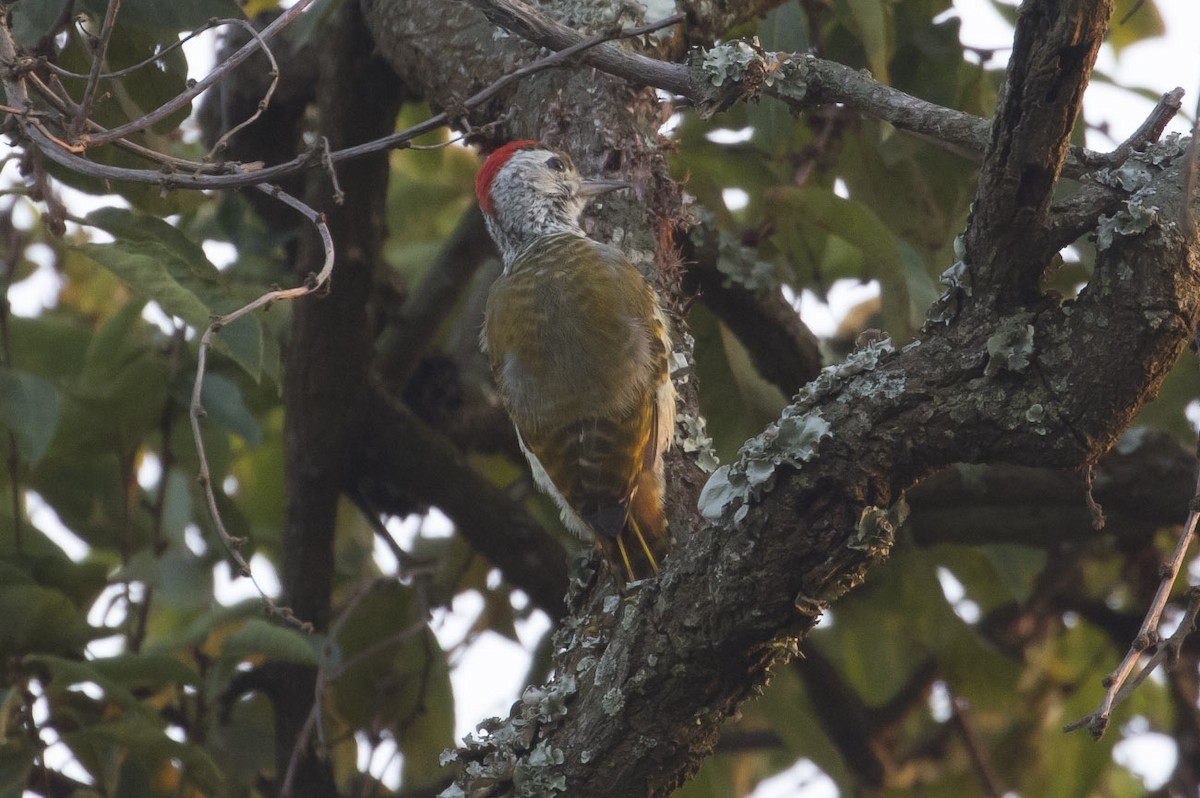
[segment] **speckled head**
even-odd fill
[[[523,249],[539,237],[563,233],[584,234],[578,220],[589,198],[629,185],[620,181],[584,180],[566,154],[531,141],[519,141],[508,144],[491,154],[480,169],[476,179],[476,192],[489,230],[507,265]]]
[[[492,184],[497,174],[516,152],[525,149],[538,148],[539,142],[532,140],[521,140],[508,143],[491,153],[477,173],[475,183],[475,189],[480,207],[482,211],[491,215],[494,211],[494,207],[491,192]]]

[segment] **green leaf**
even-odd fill
[[[762,714],[781,738],[784,748],[793,758],[807,757],[842,787],[842,794],[850,794],[855,783],[841,755],[826,733],[821,724],[815,721],[816,713],[806,685],[795,667],[775,667],[773,671],[771,682],[765,686],[761,697],[745,705],[748,711]]]
[[[173,546],[157,560],[159,589],[155,596],[157,605],[179,610],[200,611],[211,604],[213,593],[213,576],[211,560],[196,557],[185,547]]]
[[[58,21],[69,0],[21,0],[12,8],[11,25],[12,35],[17,44],[26,47],[32,46],[52,32],[53,25]]]
[[[118,276],[140,297],[156,301],[166,313],[178,316],[202,330],[207,326],[210,313],[204,302],[172,273],[172,266],[179,266],[166,248],[154,242],[121,241],[110,244],[83,244],[78,250]]]
[[[35,751],[23,735],[6,735],[0,745],[0,798],[22,798],[35,761]],[[0,702],[0,711],[7,711],[6,702]],[[4,697],[8,691],[0,691],[0,698]]]
[[[75,374],[82,368],[91,332],[81,327],[75,318],[67,318],[61,308],[47,311],[35,318],[9,317],[8,321],[11,346],[14,352],[20,353],[20,362],[22,369],[50,379],[64,378]]]
[[[890,82],[888,67],[891,56],[891,42],[892,34],[888,11],[884,0],[846,0],[855,24],[855,28],[863,45],[872,74],[876,79],[885,84]]]
[[[6,567],[21,571],[27,578],[44,587],[60,591],[69,598],[81,612],[86,613],[107,584],[107,567],[101,563],[92,561],[75,563],[60,553],[35,555],[27,552],[20,557],[0,557],[0,567]],[[6,579],[0,576],[0,584],[7,583]]]
[[[210,725],[206,748],[215,760],[221,763],[227,785],[228,795],[254,796],[262,774],[273,770],[275,764],[274,725],[275,713],[268,698],[261,693],[256,692],[244,696],[230,705],[226,722]]]
[[[980,547],[980,551],[993,568],[1000,581],[1009,591],[1013,600],[1019,603],[1025,602],[1032,592],[1035,580],[1041,571],[1046,559],[1046,552],[1042,549],[1011,544],[993,544]]]
[[[253,659],[258,660],[267,659],[313,665],[317,664],[312,641],[297,630],[270,623],[260,618],[252,618],[225,639],[221,648],[221,656],[238,660]]]
[[[0,585],[0,617],[5,620],[0,626],[0,658],[37,652],[75,652],[94,636],[102,633],[89,627],[84,617],[67,596],[61,592],[32,584]]]
[[[137,716],[125,715],[118,719],[90,725],[77,731],[63,732],[62,738],[72,750],[89,749],[99,756],[110,753],[122,758],[126,755],[134,757],[152,774],[173,766],[171,760],[177,760],[181,766],[185,782],[191,782],[209,794],[219,791],[222,781],[221,769],[200,746],[174,741],[151,721]],[[121,776],[122,788],[121,794],[147,794],[142,790],[125,791],[127,772],[123,769]]]
[[[156,690],[168,686],[198,686],[201,681],[199,673],[179,658],[174,656],[140,652],[136,654],[124,654],[93,660],[89,663],[96,673],[133,691],[149,688]]]
[[[1113,48],[1118,57],[1125,48],[1144,40],[1160,37],[1166,32],[1164,22],[1154,0],[1117,0],[1112,18],[1109,34],[1106,40]]]
[[[229,290],[223,276],[208,259],[199,245],[189,239],[175,227],[159,219],[116,208],[103,208],[88,215],[86,222],[111,234],[117,240],[104,244],[84,244],[75,248],[121,278],[139,297],[157,302],[167,314],[177,316],[199,331],[207,328],[212,316],[229,312],[244,303]],[[214,346],[232,357],[255,381],[261,376],[264,358],[261,324],[252,316],[248,316],[227,327],[228,333],[216,336]]]
[[[96,661],[82,661],[46,654],[33,655],[24,660],[28,665],[39,666],[49,674],[49,678],[45,685],[48,696],[54,701],[56,696],[67,692],[71,687],[87,683],[95,683],[103,692],[102,702],[106,705],[111,704],[130,714],[139,714],[150,717],[154,714],[139,701],[132,691],[124,684],[105,675],[96,666]]]
[[[32,466],[39,462],[49,446],[58,423],[59,400],[57,389],[48,381],[30,374],[0,368],[0,422],[15,434],[22,455]]]
[[[330,641],[333,651],[331,701],[333,712],[351,727],[391,725],[405,759],[406,787],[431,782],[445,774],[438,761],[441,750],[453,745],[453,698],[445,654],[424,622],[411,588],[390,581],[371,584]]]
[[[161,0],[122,0],[119,21],[124,26],[158,34],[174,34],[199,28],[211,18],[244,18],[236,0],[189,0],[185,2],[165,2]],[[105,0],[84,0],[83,7],[102,18],[107,4]]]

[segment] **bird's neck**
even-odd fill
[[[527,220],[518,220],[509,223],[485,213],[485,220],[490,234],[501,254],[505,274],[507,274],[515,260],[539,239],[552,235],[568,234],[586,237],[586,233],[576,220],[548,218],[536,220],[535,224]]]

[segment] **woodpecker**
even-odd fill
[[[656,292],[620,249],[590,239],[580,225],[580,215],[589,199],[629,185],[624,182],[582,179],[568,155],[527,140],[504,145],[489,156],[476,175],[476,194],[489,231],[503,258],[503,271],[490,290],[481,339],[502,401],[513,422],[539,488],[556,500],[565,525],[579,536],[592,538],[618,580],[635,581],[655,575],[672,543],[663,509],[663,454],[673,440],[676,395],[668,374],[669,332]]]

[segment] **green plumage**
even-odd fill
[[[592,533],[600,547],[614,559],[630,579],[652,575],[669,544],[661,511],[661,470],[658,448],[665,445],[660,425],[668,420],[660,407],[664,394],[670,397],[669,415],[673,418],[673,393],[669,388],[664,324],[652,289],[621,252],[571,232],[540,237],[523,249],[490,291],[483,337],[498,388],[544,490],[557,494],[566,522],[579,533]],[[630,521],[631,507],[647,473],[658,470],[657,483],[646,490],[653,518],[633,518],[640,540],[617,542]]]

